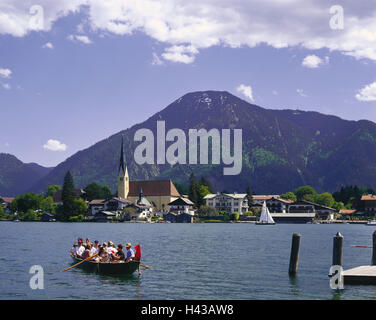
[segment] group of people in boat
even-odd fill
[[[90,260],[109,263],[112,262],[129,262],[135,259],[135,252],[132,247],[131,243],[127,243],[125,247],[125,252],[123,249],[123,245],[119,243],[116,247],[112,241],[104,242],[101,245],[98,240],[91,242],[90,238],[86,238],[85,244],[82,238],[78,238],[77,243],[74,243],[70,251],[70,256],[80,259],[86,259],[92,257]]]

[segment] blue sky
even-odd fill
[[[1,113],[0,138],[0,152],[11,153],[24,162],[36,162],[45,166],[54,166],[75,153],[119,131],[145,120],[181,96],[191,91],[226,90],[250,102],[266,108],[313,110],[351,120],[368,119],[376,122],[376,10],[370,1],[363,0],[360,7],[350,1],[272,0],[233,1],[211,0],[186,2],[178,0],[153,1],[149,0],[109,0],[105,3],[95,0],[39,1],[43,14],[43,25],[37,27],[30,25],[32,1],[0,0],[0,109]],[[328,9],[335,4],[340,4],[344,10],[344,28],[333,31],[328,24],[332,16]]]

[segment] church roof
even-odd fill
[[[129,181],[129,192],[127,196],[138,197],[142,187],[143,196],[147,197],[150,196],[166,196],[181,197],[175,186],[171,180],[153,180],[149,181]]]

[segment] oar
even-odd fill
[[[72,266],[61,271],[62,272],[69,270],[84,262],[89,260],[98,255],[100,253],[98,253],[94,254],[94,255],[87,258],[83,260]]]
[[[147,265],[141,264],[139,265],[147,269],[152,269],[152,267]]]
[[[352,245],[352,247],[359,247],[372,248],[372,246],[360,245]]]

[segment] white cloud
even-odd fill
[[[302,64],[304,67],[311,68],[317,68],[322,65],[330,63],[329,62],[329,57],[326,57],[323,59],[315,55],[307,55],[302,62]]]
[[[9,90],[11,89],[11,86],[7,83],[3,83],[2,86],[4,89]]]
[[[341,30],[332,30],[328,24],[333,16],[329,11],[330,5],[327,0],[304,1],[298,0],[233,0],[206,0],[196,1],[174,0],[69,0],[61,1],[39,0],[38,4],[44,9],[44,22],[42,30],[49,31],[57,20],[71,13],[83,12],[83,19],[92,30],[106,34],[129,35],[140,32],[170,47],[177,46],[191,46],[198,50],[217,45],[232,47],[239,47],[243,46],[254,47],[263,43],[276,48],[282,48],[295,46],[312,50],[325,49],[341,52],[359,59],[364,58],[376,60],[376,11],[374,7],[374,0],[363,0],[361,6],[354,0],[340,0],[341,4],[345,9],[345,28]],[[30,1],[18,0],[1,0],[0,9],[0,34],[9,34],[19,37],[24,36],[33,30],[30,24]],[[186,63],[193,62],[195,54],[165,52],[169,60]]]
[[[158,55],[154,52],[153,53],[153,58],[151,64],[154,65],[159,65],[157,66],[163,65],[163,62]]]
[[[42,47],[43,47],[43,48],[54,49],[54,47],[52,43],[50,42],[45,43]]]
[[[252,90],[251,86],[242,84],[238,86],[236,90],[240,93],[242,94],[253,102],[254,102],[253,94],[253,90]]]
[[[67,149],[67,145],[62,143],[61,142],[57,140],[49,139],[46,144],[43,145],[43,148],[52,151],[65,151]]]
[[[5,78],[10,78],[10,77],[12,73],[13,72],[9,69],[0,68],[0,77]]]
[[[198,54],[198,50],[194,47],[192,46],[176,45],[166,49],[162,56],[165,60],[169,60],[175,62],[183,63],[187,64],[192,63],[195,59],[195,55]]]
[[[304,91],[303,89],[299,89],[299,87],[296,91],[300,96],[304,97],[308,97],[308,96]]]
[[[357,100],[362,101],[376,101],[376,82],[374,82],[370,84],[365,86],[365,87],[358,91],[360,92],[355,96]]]
[[[91,44],[92,42],[89,38],[88,36],[82,35],[69,35],[67,38],[68,40],[73,41],[77,41],[81,42],[85,44]]]

